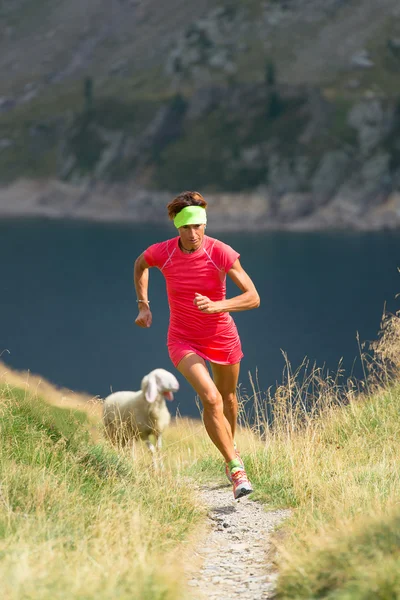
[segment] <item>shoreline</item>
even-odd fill
[[[0,189],[0,219],[43,219],[58,221],[62,220],[110,224],[135,224],[169,226],[170,222],[166,214],[166,205],[176,193],[145,189],[133,184],[107,184],[98,182],[89,186],[78,186],[56,180],[43,181],[24,179]],[[286,231],[290,232],[321,232],[325,231],[360,232],[396,231],[400,229],[400,193],[393,193],[381,204],[361,214],[357,214],[350,202],[340,204],[330,203],[309,214],[296,219],[285,220],[272,214],[267,193],[263,191],[251,191],[247,193],[215,193],[205,194],[212,217],[212,227],[217,231],[240,232]]]

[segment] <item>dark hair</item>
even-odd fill
[[[195,191],[185,191],[180,194],[173,199],[167,206],[168,214],[170,219],[173,220],[178,213],[184,208],[188,206],[200,206],[206,209],[207,207],[207,203],[201,194]]]

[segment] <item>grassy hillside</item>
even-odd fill
[[[194,531],[199,535],[204,509],[196,498],[196,485],[204,481],[224,482],[221,458],[206,437],[201,422],[178,420],[167,432],[164,456],[166,467],[161,477],[154,477],[147,454],[141,452],[134,464],[129,456],[118,454],[101,439],[98,407],[68,396],[32,378],[28,387],[26,377],[2,370],[0,436],[1,503],[0,524],[0,571],[5,599],[29,598],[115,598],[166,599],[190,598],[182,557],[191,552]],[[270,555],[279,570],[277,597],[281,600],[387,600],[400,597],[400,514],[398,504],[400,492],[400,384],[400,315],[388,318],[375,348],[374,360],[366,362],[374,373],[361,392],[351,385],[344,389],[339,380],[327,377],[319,371],[298,370],[272,396],[255,390],[253,396],[240,399],[255,416],[251,427],[244,420],[238,439],[257,497],[267,508],[290,507],[293,515],[275,535],[274,543],[278,553]],[[266,414],[274,415],[272,425],[267,421]]]
[[[339,402],[336,384],[316,376],[282,390],[275,408],[279,416],[277,425],[267,442],[264,454],[257,453],[252,460],[252,478],[259,483],[260,493],[268,503],[274,501],[294,508],[292,521],[286,529],[286,537],[276,540],[280,549],[278,595],[279,599],[384,600],[400,597],[400,538],[399,534],[400,454],[399,441],[400,429],[400,315],[386,318],[382,334],[375,346],[374,360],[365,361],[375,373],[375,384],[370,381],[361,394],[350,389]],[[312,392],[313,405],[319,407],[314,416],[309,410],[304,416],[304,403],[308,392]]]
[[[178,474],[167,471],[161,479],[154,478],[145,455],[134,466],[128,457],[120,456],[104,443],[91,441],[88,418],[85,412],[52,406],[21,389],[3,385],[0,391],[1,429],[0,442],[1,498],[0,529],[0,569],[2,584],[2,597],[8,600],[27,598],[102,598],[173,599],[185,597],[182,567],[182,551],[177,543],[187,538],[203,514],[203,509],[196,503],[193,487]]]
[[[364,390],[359,391],[350,385],[346,392],[337,378],[329,378],[321,372],[302,369],[288,377],[287,384],[279,388],[273,397],[255,390],[254,397],[247,399],[255,414],[255,428],[264,440],[263,448],[256,444],[250,445],[246,458],[247,470],[256,490],[253,496],[264,502],[266,508],[292,507],[292,516],[274,536],[278,556],[271,555],[279,570],[277,600],[388,600],[400,597],[400,513],[398,500],[400,493],[400,315],[386,319],[382,334],[375,346],[374,359],[364,357],[365,363],[374,373]],[[203,461],[203,476],[214,477],[219,469],[218,459]],[[267,413],[274,415],[274,424],[270,427],[264,418]],[[201,463],[195,466],[196,474]]]
[[[222,466],[217,452],[208,439],[200,422],[180,419],[169,428],[164,440],[164,471],[155,475],[147,449],[139,446],[134,463],[129,453],[120,455],[104,440],[100,423],[101,405],[95,400],[53,386],[39,377],[13,371],[0,363],[0,539],[0,576],[2,583],[2,598],[9,600],[78,598],[99,599],[176,600],[189,597],[186,579],[196,566],[193,560],[194,533],[200,540],[206,512],[196,493],[198,482],[210,476],[203,464],[214,463],[217,469],[212,475],[222,478]],[[243,449],[248,449],[256,442],[250,432],[242,432]]]
[[[288,435],[282,432],[269,448],[268,457],[254,457],[255,479],[262,479],[264,498],[275,497],[295,508],[294,516],[288,530],[288,537],[281,546],[279,590],[278,598],[290,599],[344,598],[361,599],[371,598],[381,599],[400,597],[399,559],[400,541],[398,534],[400,480],[398,439],[400,432],[399,410],[400,406],[400,389],[399,385],[366,398],[350,401],[349,405],[339,410],[331,409],[322,417],[307,425],[305,431],[293,431]]]
[[[221,0],[217,3],[206,0],[171,0],[167,6],[159,0],[112,2],[96,0],[89,3],[41,0],[5,0],[0,7],[0,78],[2,95],[9,96],[21,93],[26,85],[45,86],[80,79],[90,74],[105,88],[123,83],[128,90],[134,81],[139,92],[155,88],[159,93],[172,82],[167,66],[169,54],[205,24],[205,36],[199,36],[205,45],[213,44],[218,36],[215,51],[228,47],[235,64],[234,76],[240,81],[263,81],[266,59],[271,58],[276,63],[281,82],[324,84],[349,71],[349,59],[364,47],[371,52],[372,68],[358,71],[357,77],[366,75],[370,82],[382,71],[390,71],[396,64],[390,64],[390,51],[385,58],[387,38],[398,36],[399,28],[396,0],[383,0],[378,4],[372,0],[326,1],[314,0],[244,0],[239,6],[231,0]],[[193,72],[183,80],[184,88],[193,88],[210,81],[226,81],[227,75],[223,68],[213,64],[205,73]],[[218,13],[223,14],[223,22],[218,22]],[[393,78],[389,85],[396,85]],[[208,21],[213,27],[207,29]]]
[[[56,0],[6,0],[0,4],[1,33],[0,38],[0,78],[2,93],[8,96],[22,91],[26,84],[45,85],[84,76],[88,72],[101,79],[121,75],[121,64],[123,68],[123,75],[140,74],[160,63],[165,56],[165,48],[170,47],[177,33],[187,27],[194,19],[198,18],[214,5],[210,0],[199,0],[189,3],[182,0],[171,0],[168,5],[159,0],[149,0],[145,2],[94,0],[87,2]]]

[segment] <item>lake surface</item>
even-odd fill
[[[158,269],[150,270],[150,295],[154,324],[146,331],[134,325],[137,308],[132,276],[134,260],[149,244],[175,236],[174,228],[131,225],[111,225],[41,220],[0,220],[0,358],[13,368],[30,370],[61,386],[103,397],[112,390],[139,389],[141,377],[153,368],[162,367],[175,372],[182,385],[171,408],[189,416],[198,416],[194,393],[170,363],[166,346],[168,311],[164,280]],[[250,392],[249,371],[255,377],[257,371],[260,388],[265,389],[281,382],[284,365],[282,351],[286,352],[293,368],[297,368],[306,355],[310,361],[335,371],[341,358],[347,374],[362,375],[356,336],[358,331],[361,341],[374,340],[377,336],[384,305],[393,312],[400,308],[395,296],[400,290],[400,233],[389,232],[371,233],[217,233],[210,224],[207,233],[233,246],[241,255],[241,262],[255,282],[261,297],[261,308],[233,315],[238,327],[245,356],[242,362],[240,381],[243,392]],[[239,290],[228,280],[228,298]]]

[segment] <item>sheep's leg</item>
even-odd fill
[[[164,465],[161,453],[162,445],[162,439],[161,435],[155,435],[156,441],[156,447],[159,466],[159,467],[162,471],[164,469]]]
[[[154,446],[155,445],[151,443],[150,440],[146,440],[146,445],[150,451],[151,452],[151,456],[153,460],[153,465],[155,464],[155,460],[156,450]]]
[[[146,440],[146,442],[145,442],[148,448],[153,456],[155,455],[156,449],[155,447],[150,440]]]
[[[146,443],[152,455],[152,462],[154,470],[157,471],[162,470],[164,467],[162,459],[159,453],[161,446],[160,440],[157,436],[156,441],[156,446],[155,446],[148,440],[146,440]]]
[[[156,451],[155,447],[152,442],[148,439],[145,442],[152,456],[152,463],[154,468],[156,469],[157,467],[156,455]]]

